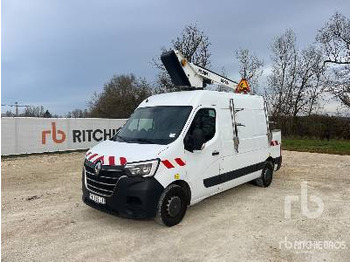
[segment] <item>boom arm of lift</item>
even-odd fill
[[[206,84],[217,84],[231,88],[235,90],[238,83],[225,77],[218,74],[200,66],[194,64],[188,61],[179,51],[175,50],[170,51],[166,52],[161,55],[161,60],[169,74],[174,85],[178,86],[182,86],[198,88],[202,88],[206,86]]]

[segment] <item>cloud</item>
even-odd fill
[[[154,81],[156,71],[150,64],[151,59],[158,56],[161,47],[170,45],[170,41],[178,35],[186,24],[195,23],[208,35],[212,44],[212,69],[220,71],[224,65],[230,76],[235,76],[237,69],[233,54],[234,50],[240,47],[247,47],[263,58],[267,66],[269,62],[269,53],[268,46],[274,36],[283,33],[285,29],[291,28],[296,32],[299,46],[306,46],[312,42],[317,31],[335,11],[339,10],[348,16],[350,11],[347,1],[312,1],[229,1],[164,1],[103,1],[34,0],[30,1],[20,0],[3,0],[2,8],[2,102],[9,103],[16,101],[27,104],[47,105],[53,113],[63,114],[77,107],[83,108],[94,92],[102,89],[104,83],[108,81],[113,74],[132,73]]]

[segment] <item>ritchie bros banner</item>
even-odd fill
[[[126,121],[126,119],[118,119],[70,118],[26,118],[17,117],[13,118],[2,118],[1,121],[1,155],[10,155],[36,153],[50,152],[83,149],[87,149],[104,140],[111,138],[116,132]]]

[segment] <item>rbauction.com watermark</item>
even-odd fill
[[[348,249],[345,241],[322,240],[296,240],[292,241],[287,239],[287,237],[286,236],[284,240],[279,242],[279,248],[282,249],[295,250],[303,252],[311,252],[315,250],[319,251],[320,250],[343,250]]]

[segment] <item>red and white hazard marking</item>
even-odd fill
[[[114,166],[117,165],[122,165],[122,166],[126,165],[127,161],[128,160],[124,157],[119,157],[119,159],[114,156],[109,156],[99,155],[95,153],[89,152],[86,155],[86,159],[91,162],[95,163],[100,162],[104,165]]]
[[[167,159],[161,161],[164,166],[169,169],[174,168],[176,167],[174,166],[178,166],[177,165],[181,167],[186,165],[186,163],[182,160],[184,159],[179,158],[175,158],[173,163],[171,162]]]
[[[94,163],[100,162],[104,165],[115,166],[115,165],[119,165],[123,166],[127,164],[127,159],[124,157],[119,157],[119,159],[113,156],[105,156],[90,152],[86,152],[86,159],[91,162]],[[186,162],[181,158],[176,158],[172,160],[171,161],[167,159],[161,161],[164,166],[169,169],[171,169],[177,167],[182,167],[186,165]]]
[[[279,145],[279,142],[276,140],[272,140],[270,144],[271,146],[275,146]]]

